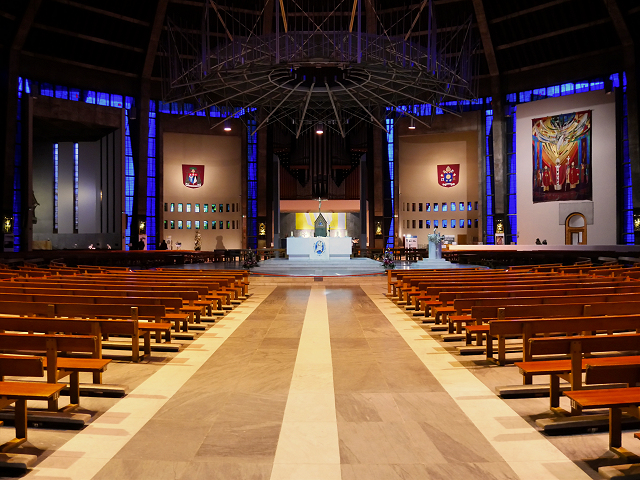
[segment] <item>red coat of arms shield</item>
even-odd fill
[[[437,165],[438,178],[438,182],[440,186],[447,187],[452,187],[458,184],[459,178],[459,164],[450,164],[446,165]]]
[[[191,188],[197,188],[201,187],[204,183],[204,165],[187,165],[183,164],[182,167],[183,183],[186,187]]]

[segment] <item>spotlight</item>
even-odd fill
[[[316,134],[321,135],[324,133],[323,123],[321,122],[319,122],[316,126]]]
[[[232,130],[230,122],[226,121],[224,124],[224,131],[228,132]]]
[[[417,129],[416,128],[415,123],[413,118],[410,119],[410,124],[408,128],[408,129],[413,130]]]

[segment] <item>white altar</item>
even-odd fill
[[[293,260],[297,259],[312,260],[325,260],[343,258],[349,259],[352,252],[352,237],[288,237],[286,250],[289,259]]]

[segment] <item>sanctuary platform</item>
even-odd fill
[[[302,258],[292,259],[277,259],[273,258],[259,262],[259,266],[252,270],[252,274],[264,274],[290,276],[335,276],[384,274],[385,272],[381,262],[368,258],[344,258],[321,260],[311,260]]]

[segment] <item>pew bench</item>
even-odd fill
[[[39,334],[19,333],[0,333],[0,350],[5,352],[26,353],[44,353],[46,357],[46,371],[47,383],[57,385],[59,380],[68,376],[70,377],[70,408],[77,406],[79,402],[79,372],[103,372],[111,360],[94,358],[88,359],[67,359],[66,363],[59,363],[59,353],[87,353],[94,354],[97,349],[97,340],[95,336],[79,335]],[[58,411],[58,397],[49,399],[49,410]]]
[[[4,453],[22,444],[27,441],[27,400],[37,400],[51,402],[57,401],[61,390],[64,388],[64,385],[58,384],[27,382],[12,382],[0,381],[0,408],[5,408],[13,404],[15,405],[14,410],[15,438],[0,445],[0,452]]]
[[[601,354],[634,351],[640,351],[640,334],[621,334],[619,335],[596,335],[542,338],[533,338],[529,340],[529,349],[532,357],[540,355],[569,355],[570,359],[548,360],[533,360],[514,363],[524,376],[550,375],[550,408],[554,411],[559,408],[560,388],[560,379],[567,381],[570,385],[572,390],[579,390],[583,388],[582,375],[589,368],[605,368],[637,366],[640,362],[640,356],[609,356],[585,358],[585,355],[597,353]],[[628,383],[619,381],[621,377],[612,375],[608,378],[602,376],[597,379],[591,373],[585,384],[604,383]]]
[[[619,388],[595,390],[588,390],[568,391],[564,393],[571,401],[572,408],[578,411],[598,409],[609,409],[609,446],[610,450],[619,455],[625,457],[630,456],[628,452],[622,448],[622,417],[624,413],[640,419],[640,387],[632,387],[628,388]]]
[[[506,363],[505,346],[505,338],[510,337],[518,337],[523,338],[523,361],[530,360],[528,353],[528,339],[535,335],[563,334],[568,333],[584,332],[636,330],[640,316],[632,312],[640,312],[638,302],[606,302],[588,305],[580,304],[509,306],[500,308],[492,307],[472,307],[472,316],[477,320],[487,315],[499,319],[489,321],[489,332],[487,336],[487,359],[502,365]],[[498,341],[498,359],[493,358],[493,348],[488,347],[495,337]],[[483,313],[476,309],[486,309]],[[499,318],[510,318],[503,321]]]
[[[140,337],[143,337],[143,355],[151,355],[151,333],[163,334],[169,342],[172,324],[157,320],[165,311],[164,306],[156,305],[130,307],[123,305],[67,304],[52,305],[41,303],[0,302],[0,312],[4,314],[0,319],[0,329],[22,331],[27,328],[31,331],[61,331],[92,334],[98,338],[96,357],[100,359],[102,350],[101,341],[103,336],[116,335],[130,336],[132,340],[132,362],[140,362]],[[58,330],[53,330],[46,323],[41,326],[34,322],[43,320],[52,321],[58,321]],[[138,322],[139,317],[148,316],[157,319],[153,322]],[[11,319],[17,319],[18,323],[10,324]],[[94,382],[99,383],[96,376],[94,376]]]

